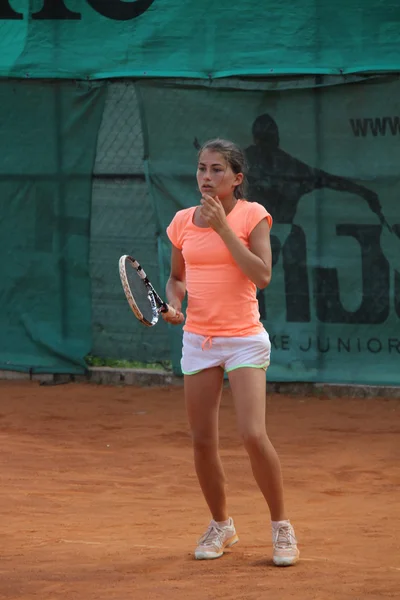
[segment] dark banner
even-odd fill
[[[195,179],[197,148],[202,141],[218,136],[233,139],[245,149],[249,166],[249,199],[263,204],[274,217],[271,239],[273,254],[273,274],[271,286],[259,294],[261,316],[272,340],[272,361],[268,375],[270,379],[381,384],[398,384],[400,380],[400,178],[398,166],[400,131],[400,80],[358,83],[320,88],[279,91],[245,91],[178,88],[141,84],[143,112],[147,128],[149,173],[167,257],[170,250],[164,231],[176,210],[200,202]],[[177,370],[180,343],[176,343],[175,365]]]

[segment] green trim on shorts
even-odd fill
[[[229,369],[225,369],[225,372],[228,373],[235,370],[242,368],[249,368],[262,369],[267,370],[268,367],[270,363],[270,361],[267,362],[262,365],[250,364],[243,364],[233,367]],[[196,371],[190,372],[186,372],[182,370],[183,375],[188,375],[188,376],[197,374],[208,369],[201,369]]]
[[[242,368],[249,368],[262,369],[266,370],[268,367],[270,363],[269,360],[268,362],[262,365],[248,364],[243,364],[233,367],[229,369],[226,369],[227,374],[228,373],[235,370]]]
[[[199,373],[205,369],[201,369],[196,371],[190,372],[186,372],[182,370],[183,375],[194,375]]]

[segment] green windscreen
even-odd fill
[[[146,132],[149,179],[159,221],[165,264],[171,249],[164,230],[178,209],[200,203],[195,176],[198,145],[218,135],[233,140],[245,149],[248,163],[248,199],[262,203],[274,217],[271,239],[273,254],[273,274],[271,286],[259,294],[260,313],[272,340],[272,357],[268,377],[272,380],[394,384],[399,382],[400,334],[400,217],[398,204],[400,181],[398,167],[400,124],[399,109],[400,83],[398,77],[317,87],[294,85],[248,84],[217,86],[164,85],[156,82],[141,82],[139,87]],[[180,372],[180,333],[171,328],[173,361],[176,372]]]
[[[45,83],[0,81],[0,103],[2,111],[0,146],[0,246],[1,266],[0,289],[0,368],[37,372],[82,372],[85,367],[84,357],[91,350],[92,342],[89,261],[91,197],[91,177],[95,156],[96,142],[103,110],[105,91],[102,86],[71,83]]]

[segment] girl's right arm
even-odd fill
[[[169,278],[166,285],[166,295],[168,304],[170,305],[178,311],[181,312],[182,303],[186,293],[186,286],[185,265],[182,253],[182,251],[174,246],[172,246],[171,261],[171,269]],[[163,319],[169,322],[168,313],[163,313]]]

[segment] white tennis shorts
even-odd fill
[[[193,375],[205,369],[221,366],[227,373],[236,369],[246,367],[258,368],[266,370],[270,362],[271,345],[268,333],[264,330],[260,333],[252,336],[240,337],[208,337],[185,331],[183,337],[183,347],[181,363],[182,372],[186,375]]]

